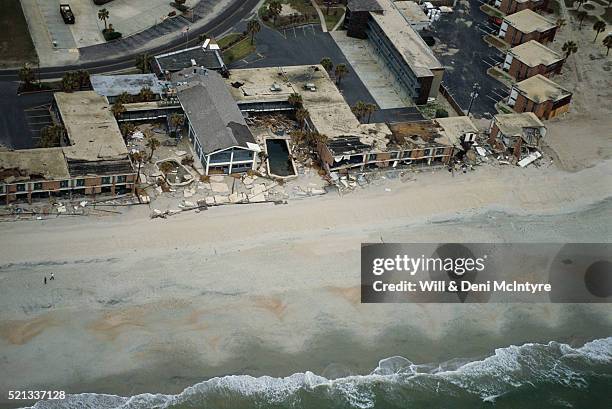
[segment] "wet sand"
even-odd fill
[[[149,220],[140,207],[116,218],[67,220],[3,224],[0,251],[0,371],[11,375],[0,380],[1,406],[6,405],[6,390],[62,389],[72,393],[89,391],[129,395],[142,392],[173,393],[209,377],[233,374],[284,376],[308,370],[331,377],[372,371],[380,359],[399,354],[415,362],[437,362],[459,357],[471,359],[488,355],[498,346],[555,340],[575,344],[612,334],[612,323],[607,305],[363,305],[359,303],[359,251],[361,242],[514,241],[592,242],[609,241],[612,185],[600,183],[610,174],[609,162],[573,174],[551,168],[520,171],[516,169],[486,169],[453,178],[444,172],[420,174],[414,182],[389,181],[341,198],[330,196],[293,202],[288,205],[229,206],[163,220]],[[56,280],[43,286],[43,275],[55,272]]]

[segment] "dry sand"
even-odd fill
[[[612,328],[608,306],[552,305],[363,305],[359,303],[359,250],[361,242],[514,241],[606,241],[610,239],[611,184],[611,161],[569,174],[552,166],[529,169],[481,167],[476,172],[452,176],[445,171],[421,173],[412,181],[389,180],[343,197],[331,195],[292,202],[287,205],[229,206],[152,221],[141,206],[113,219],[74,218],[1,224],[0,246],[0,372],[11,376],[0,377],[1,405],[8,389],[62,388],[71,393],[88,391],[130,394],[137,392],[176,392],[207,377],[235,373],[281,375],[310,369],[318,373],[366,372],[375,367],[378,359],[401,354],[417,362],[486,355],[495,347],[530,341],[562,340],[572,342],[609,335]],[[45,286],[42,281],[52,271],[58,278]]]

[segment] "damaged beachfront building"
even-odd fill
[[[254,168],[256,161],[256,156],[261,150],[245,121],[244,117],[233,98],[221,75],[217,72],[200,68],[191,68],[176,73],[171,77],[176,85],[177,96],[187,120],[188,134],[195,154],[203,166],[206,175],[213,174],[227,174],[242,173]]]
[[[55,93],[53,104],[53,111],[64,130],[60,147],[32,149],[0,152],[0,201],[7,203],[17,200],[26,200],[30,202],[36,198],[60,197],[73,194],[94,195],[104,193],[113,195],[128,192],[134,192],[136,175],[129,157],[127,148],[106,98],[92,91],[83,91],[71,93]]]
[[[222,58],[220,47],[213,39],[208,39],[201,45],[154,56],[150,63],[151,69],[159,78],[168,80],[175,73],[191,67],[198,67],[219,72],[224,76],[229,72]]]
[[[448,164],[455,155],[464,149],[462,144],[472,142],[478,130],[467,116],[406,123],[360,123],[322,66],[317,65],[243,69],[233,70],[230,78],[226,80],[231,93],[241,110],[248,112],[260,112],[289,111],[294,109],[287,100],[291,94],[300,94],[302,107],[308,112],[304,127],[308,131],[326,136],[318,144],[317,149],[322,165],[327,172],[374,169],[402,165],[424,166]]]
[[[533,112],[524,112],[526,113],[504,114],[499,114],[495,115],[491,123],[489,131],[489,144],[499,152],[503,152],[508,151],[513,157],[516,162],[530,155],[538,155],[539,153],[541,139],[545,137],[547,129],[538,117]]]

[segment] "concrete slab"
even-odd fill
[[[397,108],[410,106],[414,106],[414,104],[408,95],[402,92],[393,75],[378,57],[376,52],[367,40],[362,40],[348,37],[345,31],[335,31],[330,34],[349,62],[374,99],[381,109]]]
[[[122,33],[124,37],[140,32],[161,22],[170,12],[175,11],[179,14],[181,13],[170,5],[170,1],[166,0],[115,0],[96,9],[105,8],[109,11],[110,16],[108,22],[113,24],[114,29]],[[197,0],[188,0],[185,4],[188,7],[193,7],[197,2]],[[92,1],[86,0],[90,3]]]
[[[37,4],[45,22],[53,47],[61,49],[73,49],[77,47],[75,42],[69,25],[63,22],[59,9],[60,0],[37,0]]]
[[[70,26],[73,38],[78,48],[106,42],[105,41],[102,32],[104,25],[97,17],[99,7],[94,4],[93,1],[81,0],[60,0],[69,4],[75,15],[75,24]]]

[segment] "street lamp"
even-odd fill
[[[480,87],[476,82],[475,84],[474,82],[472,91],[470,94],[471,99],[470,102],[466,115],[469,116],[474,100],[478,97],[479,93],[478,92],[480,88]]]

